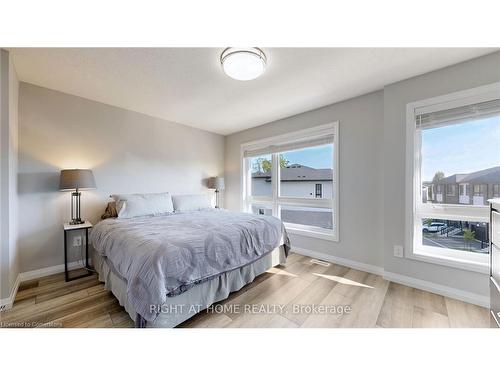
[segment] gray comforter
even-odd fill
[[[197,284],[214,278],[221,274],[251,263],[272,251],[276,247],[284,245],[286,255],[289,249],[289,240],[283,224],[279,219],[269,216],[230,212],[222,210],[208,210],[196,212],[128,219],[105,219],[94,226],[90,238],[91,244],[102,255],[108,258],[112,266],[127,282],[127,295],[135,310],[149,321],[154,320],[157,315],[149,306],[161,306],[169,296],[177,295]]]

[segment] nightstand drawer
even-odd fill
[[[490,278],[490,308],[492,316],[494,316],[498,324],[499,321],[500,323],[500,294],[499,285],[495,282],[493,278]]]
[[[492,211],[491,233],[491,237],[492,243],[496,244],[499,249],[500,247],[500,213],[495,211]]]

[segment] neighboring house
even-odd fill
[[[443,203],[449,204],[486,205],[489,198],[500,197],[500,166],[498,166],[467,174],[456,174],[446,177],[435,182],[424,182],[422,187],[423,191],[424,202]]]
[[[303,198],[307,197],[316,198],[331,198],[333,185],[333,169],[317,169],[298,164],[293,164],[281,168],[280,173],[281,188],[280,195],[288,197],[299,197]],[[272,196],[271,179],[271,172],[254,172],[252,175],[252,195],[257,196]]]

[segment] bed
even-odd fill
[[[238,290],[275,265],[284,263],[290,247],[288,236],[282,222],[275,217],[234,212],[218,209],[202,209],[192,211],[125,218],[108,218],[97,223],[92,230],[90,241],[94,249],[93,264],[106,288],[114,294],[138,327],[174,327],[216,302],[226,299],[230,293]]]

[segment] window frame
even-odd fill
[[[405,250],[403,255],[407,258],[487,274],[489,273],[489,254],[483,254],[467,252],[422,245],[422,232],[421,227],[423,218],[429,218],[455,220],[459,219],[463,221],[490,222],[488,206],[478,206],[458,204],[423,203],[421,187],[421,148],[422,144],[421,135],[422,130],[417,129],[415,120],[416,110],[423,112],[431,112],[448,109],[495,99],[500,99],[500,82],[431,98],[408,103],[406,107],[406,129],[405,218]]]
[[[272,205],[272,215],[280,219],[280,206],[286,205],[290,206],[307,207],[328,208],[332,210],[332,216],[333,230],[290,223],[285,223],[288,233],[295,234],[332,241],[339,241],[339,122],[335,121],[327,124],[246,143],[241,145],[240,159],[241,163],[241,178],[240,207],[243,212],[250,212],[251,203],[267,203]],[[333,165],[332,198],[312,198],[284,197],[279,194],[280,183],[279,152],[271,153],[272,197],[252,196],[247,194],[251,189],[251,165],[245,155],[245,151],[257,150],[265,147],[310,140],[329,136],[333,137]]]

